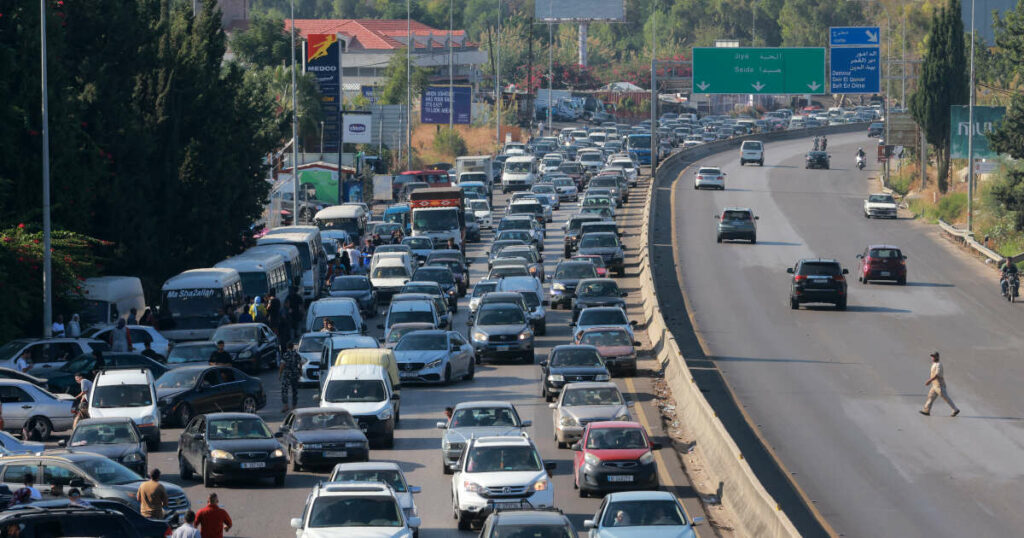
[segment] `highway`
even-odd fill
[[[804,170],[803,155],[810,147],[810,139],[767,144],[765,167],[739,166],[737,150],[700,160],[696,165],[721,165],[727,175],[725,191],[693,191],[693,166],[684,171],[672,188],[673,244],[676,270],[704,351],[723,375],[769,445],[834,529],[843,536],[1019,536],[1024,525],[1021,449],[1024,445],[1024,352],[1020,331],[1024,307],[1001,300],[996,274],[939,237],[935,227],[907,219],[885,221],[864,219],[861,201],[879,184],[867,180],[877,163],[860,172],[852,165],[858,145],[873,153],[875,141],[859,133],[831,137],[832,170]],[[803,256],[837,257],[850,271],[848,312],[813,306],[794,311],[788,305],[789,281],[786,269]],[[869,243],[899,244],[908,257],[908,286],[856,282],[857,255]],[[723,206],[748,206],[758,215],[758,243],[716,243],[713,217]],[[930,351],[941,351],[950,394],[963,411],[958,418],[949,418],[949,409],[940,399],[929,418],[918,414],[927,393]]]

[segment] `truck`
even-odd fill
[[[493,188],[494,178],[494,170],[491,156],[481,155],[479,156],[469,156],[457,157],[455,166],[456,172],[457,182],[461,183],[464,181],[481,181],[486,184],[489,192]]]
[[[435,247],[441,247],[450,239],[454,241],[457,249],[464,250],[465,240],[465,210],[464,201],[461,190],[456,187],[434,187],[430,188],[419,189],[411,193],[409,203],[412,210],[412,222],[411,229],[413,235],[430,237]]]

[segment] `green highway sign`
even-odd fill
[[[693,92],[708,94],[826,94],[825,48],[708,48],[694,47],[692,51]]]

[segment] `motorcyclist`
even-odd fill
[[[1003,295],[1007,295],[1008,291],[1008,287],[1012,278],[1018,276],[1018,269],[1016,265],[1008,260],[1006,260],[1001,269],[1000,282]]]
[[[862,147],[858,147],[856,154],[856,157],[860,158],[864,158],[866,155]]]
[[[817,151],[819,150],[820,142],[820,137],[816,136],[813,139],[813,151]]]
[[[821,137],[821,151],[826,151],[827,147],[827,143],[828,143],[826,134]]]

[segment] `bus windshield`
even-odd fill
[[[416,210],[413,214],[413,227],[416,230],[429,231],[446,231],[459,229],[459,223],[457,210],[453,209],[445,209],[443,210]]]
[[[219,310],[225,306],[223,290],[199,288],[195,289],[169,290],[163,293],[161,312],[162,317],[172,319],[175,327],[179,329],[190,329],[215,328],[219,317]]]

